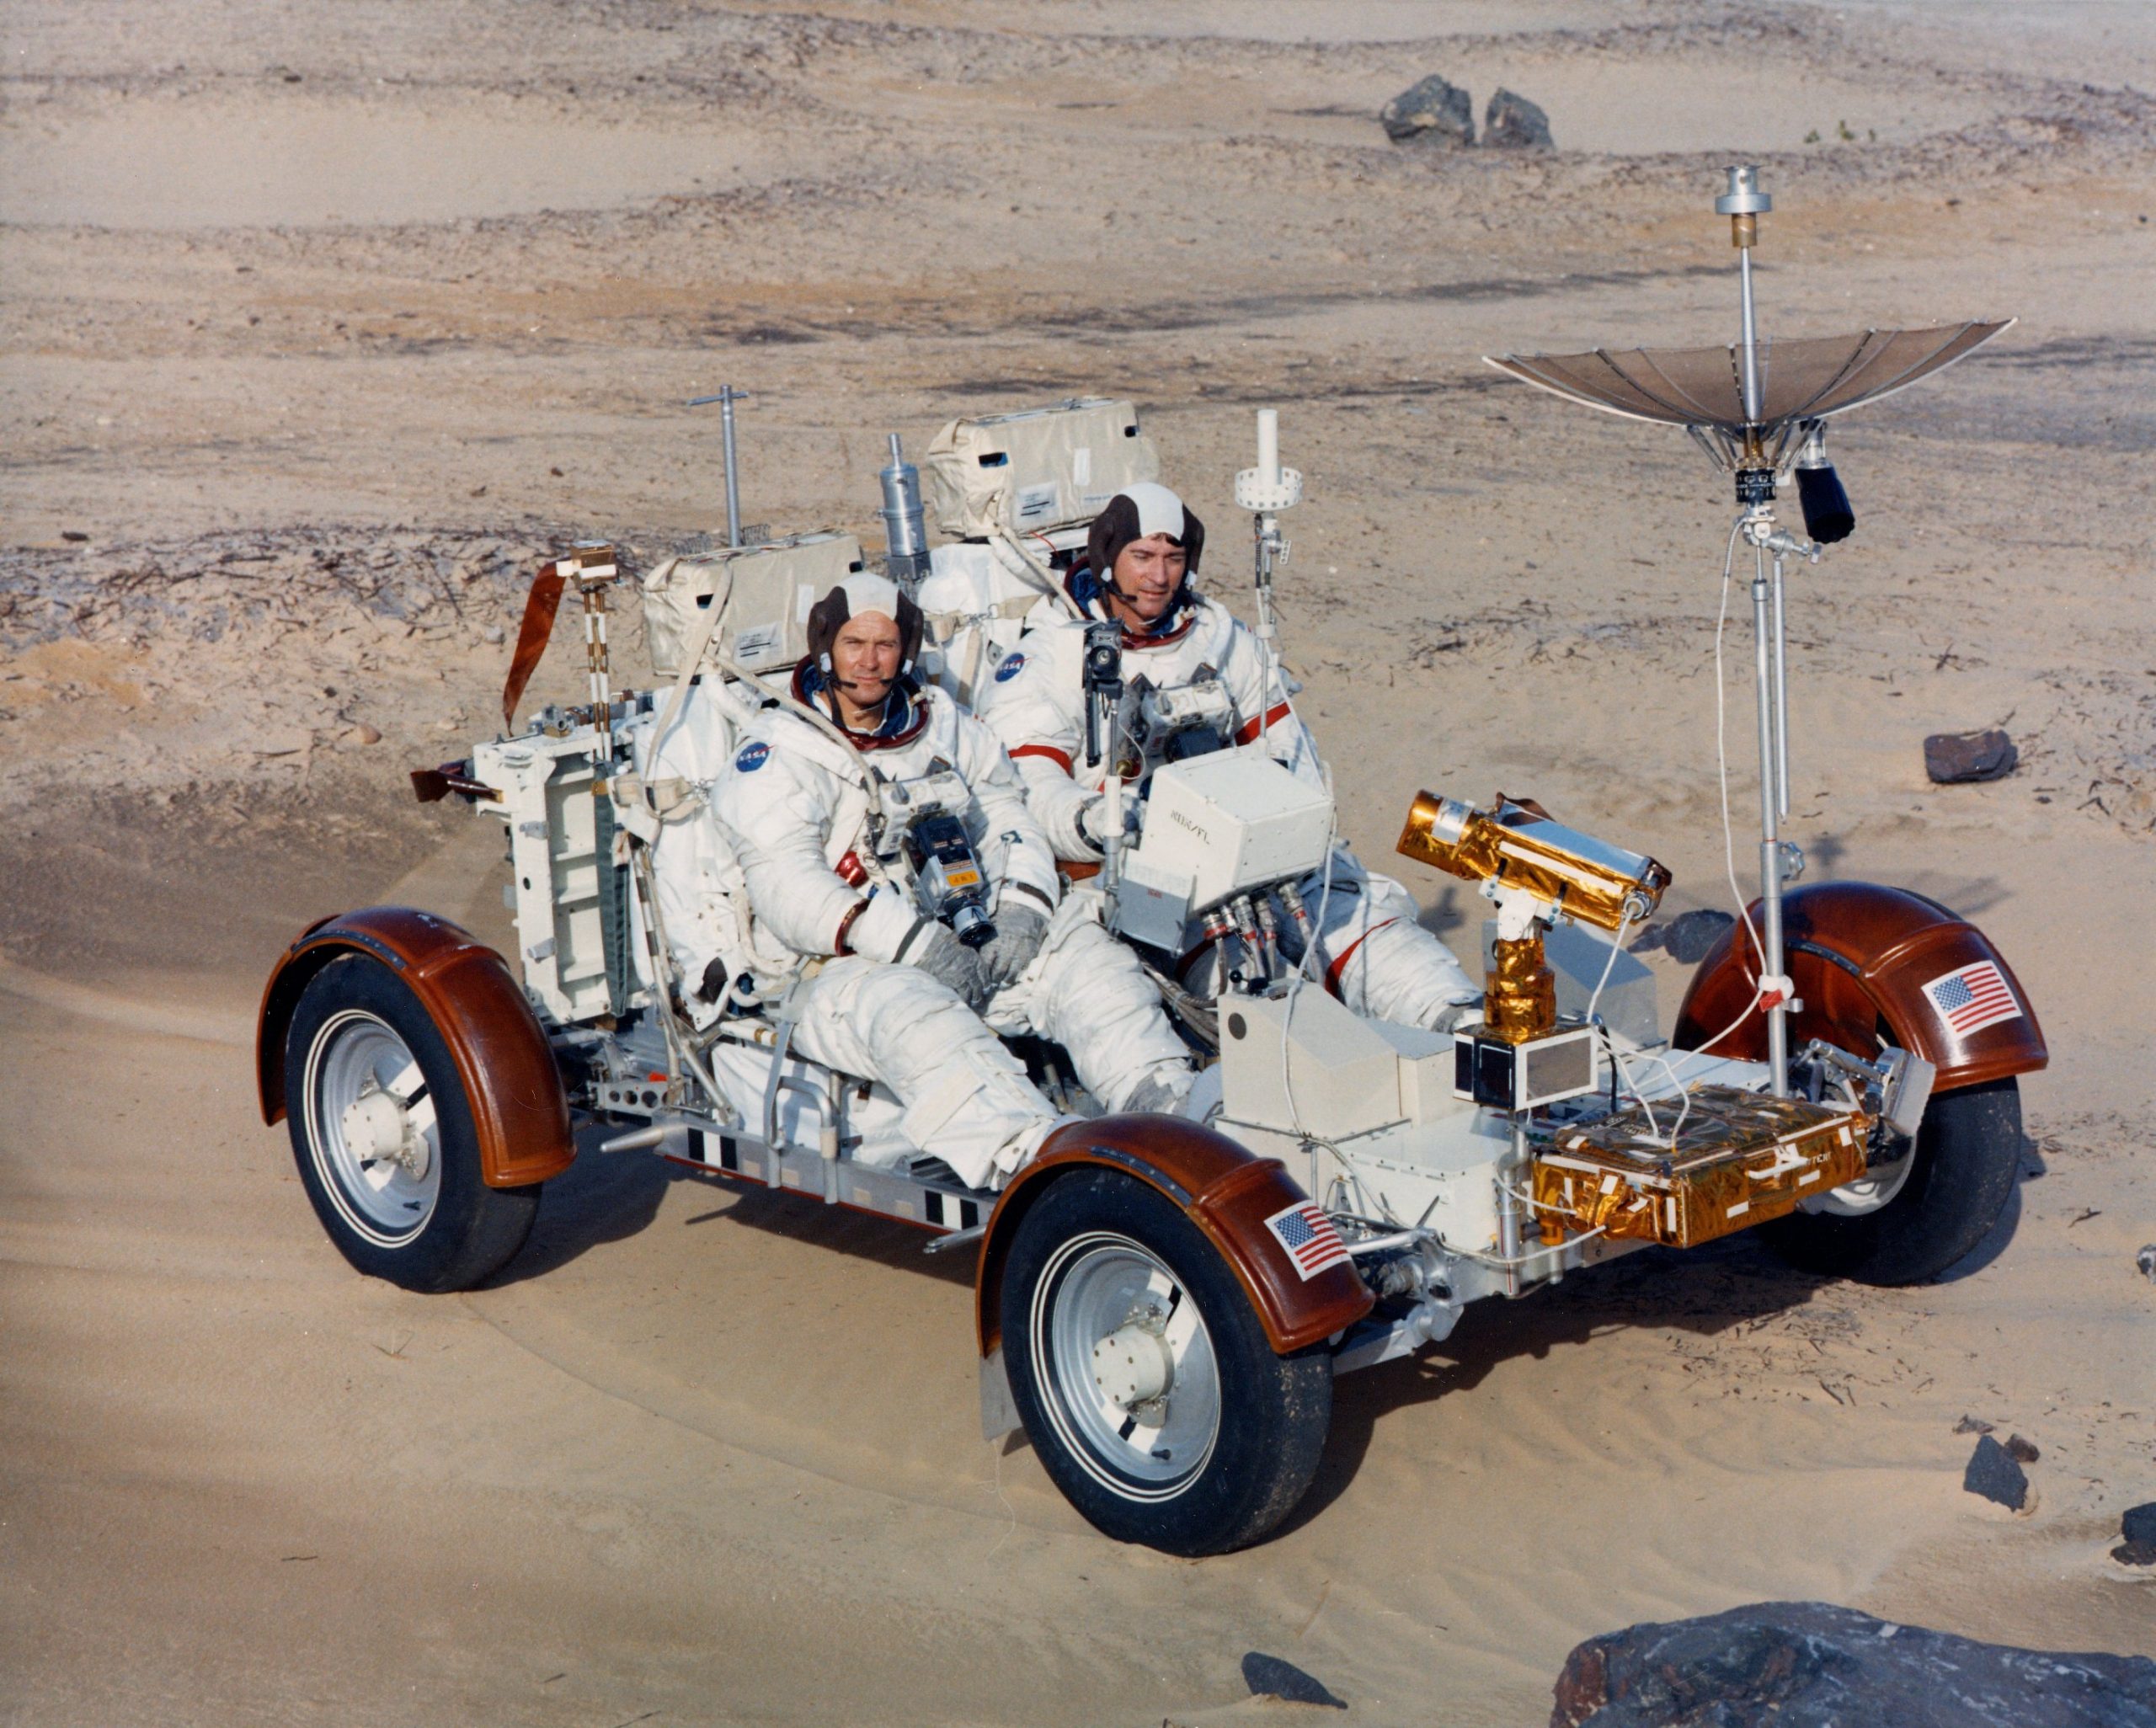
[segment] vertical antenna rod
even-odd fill
[[[1239,506],[1253,512],[1256,600],[1258,620],[1256,632],[1264,661],[1265,693],[1261,699],[1258,742],[1260,749],[1267,747],[1273,678],[1277,663],[1277,627],[1273,607],[1273,584],[1278,564],[1287,557],[1290,547],[1279,530],[1278,512],[1300,503],[1303,488],[1301,472],[1278,461],[1278,410],[1268,408],[1257,411],[1257,467],[1236,473],[1234,494]]]
[[[1758,216],[1772,209],[1771,198],[1760,189],[1756,165],[1729,166],[1726,189],[1714,207],[1731,218],[1732,246],[1739,251],[1741,308],[1738,376],[1746,426],[1736,477],[1744,536],[1755,552],[1755,572],[1752,584],[1761,818],[1760,864],[1762,908],[1760,988],[1767,1015],[1770,1090],[1777,1096],[1787,1096],[1790,984],[1786,976],[1782,904],[1788,859],[1780,835],[1780,818],[1788,812],[1788,747],[1783,587],[1783,555],[1800,544],[1776,529],[1774,515],[1774,472],[1762,449],[1763,392],[1751,256],[1758,239]]]
[[[728,546],[737,547],[743,544],[740,520],[734,403],[749,398],[750,393],[726,384],[717,393],[691,399],[686,404],[691,408],[717,403],[722,407],[722,433]]]
[[[1758,238],[1758,216],[1773,208],[1770,196],[1759,189],[1757,165],[1728,167],[1726,194],[1716,200],[1716,211],[1732,218],[1732,245],[1740,252],[1741,333],[1740,377],[1744,414],[1749,433],[1762,420],[1762,395],[1754,306],[1752,253]]]

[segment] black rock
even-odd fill
[[[1271,1695],[1287,1702],[1346,1709],[1348,1706],[1314,1677],[1283,1660],[1257,1651],[1247,1652],[1242,1659],[1241,1672],[1252,1696]]]
[[[2156,1728],[2156,1661],[2137,1657],[2031,1651],[1889,1623],[1832,1604],[1764,1603],[1683,1622],[1636,1625],[1577,1645],[1556,1683],[1550,1728]]]
[[[1475,141],[1472,105],[1469,93],[1435,74],[1422,79],[1385,105],[1380,117],[1389,137],[1396,143],[1418,143],[1448,148],[1471,147]]]
[[[1483,141],[1486,148],[1551,149],[1554,146],[1545,111],[1540,106],[1501,87],[1493,93],[1485,112]]]
[[[1956,1423],[1952,1432],[1956,1434],[1972,1434],[1984,1435],[1994,1432],[1994,1424],[1965,1414]]]
[[[1702,909],[1684,913],[1665,924],[1652,927],[1630,946],[1633,952],[1662,948],[1682,963],[1695,964],[1705,957],[1735,920],[1733,915],[1724,911]]]
[[[2153,1280],[2156,1280],[2156,1244],[2149,1244],[2142,1247],[2137,1253],[2136,1262],[2137,1270]]]
[[[2130,1507],[2123,1514],[2121,1519],[2121,1535],[2129,1543],[2156,1544],[2156,1501]]]
[[[2111,1550],[2111,1557],[2121,1565],[2137,1566],[2156,1565],[2156,1542],[2131,1541],[2118,1545]]]
[[[1965,1472],[1964,1489],[2018,1512],[2025,1507],[2029,1481],[2020,1464],[1994,1439],[1988,1435],[1980,1437]]]
[[[2018,1434],[2012,1434],[2004,1443],[2004,1449],[2013,1460],[2025,1465],[2038,1462],[2041,1457],[2040,1449],[2033,1443]]]
[[[1925,738],[1924,748],[1927,775],[1933,782],[1945,784],[1995,781],[2009,776],[2018,764],[2018,750],[2005,732],[1995,728],[1957,734],[1935,734]]]

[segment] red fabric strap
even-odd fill
[[[1245,723],[1235,734],[1234,742],[1239,745],[1248,744],[1256,739],[1262,730],[1290,717],[1292,712],[1290,705],[1284,701],[1271,709],[1262,718],[1255,718]]]
[[[1021,757],[1037,756],[1051,760],[1067,774],[1073,772],[1073,763],[1070,756],[1060,749],[1041,744],[1027,744],[1009,749],[1007,754],[1014,760]]]
[[[1370,935],[1392,923],[1397,919],[1388,919],[1367,930],[1346,948],[1327,968],[1324,979],[1325,989],[1337,999],[1344,1000],[1338,984],[1348,962]]]

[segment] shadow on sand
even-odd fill
[[[1282,1533],[1317,1517],[1353,1480],[1381,1420],[1393,1412],[1476,1386],[1506,1360],[1526,1355],[1539,1359],[1630,1326],[1670,1328],[1707,1338],[1804,1306],[1838,1281],[1791,1268],[1757,1238],[1746,1234],[1689,1251],[1647,1250],[1513,1302],[1477,1303],[1446,1342],[1419,1356],[1337,1381],[1330,1437],[1317,1477]],[[549,1186],[528,1245],[492,1283],[497,1288],[543,1276],[598,1246],[623,1239],[651,1224],[670,1184],[686,1181],[708,1188],[712,1203],[683,1219],[684,1227],[758,1229],[844,1261],[865,1260],[967,1288],[975,1274],[972,1252],[925,1256],[923,1233],[898,1223],[822,1205],[808,1198],[694,1175],[645,1153],[606,1156],[595,1151],[600,1131],[586,1131],[577,1164]],[[1997,1223],[1977,1247],[1936,1280],[1954,1283],[1982,1272],[2003,1255],[2019,1226],[2022,1208],[2018,1182]],[[2031,1146],[2025,1155],[2024,1179],[2042,1175],[2041,1160]],[[1006,1440],[1006,1452],[1026,1443],[1016,1434]]]

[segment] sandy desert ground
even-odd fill
[[[2156,17],[2136,4],[1248,3],[408,0],[49,0],[1,14],[0,776],[0,1719],[27,1724],[1176,1723],[1287,1719],[1240,1678],[1252,1649],[1320,1676],[1361,1723],[1537,1724],[1567,1649],[1593,1632],[1772,1597],[1817,1597],[1989,1640],[2156,1656],[2156,1579],[2107,1558],[2121,1507],[2156,1496],[2156,1288],[2132,1264],[2156,1228],[2149,905],[2155,894]],[[1709,207],[1722,161],[1760,159],[1774,195],[1760,285],[1770,333],[2017,314],[1995,349],[1837,435],[1860,533],[1796,589],[1797,835],[1818,871],[1908,883],[1981,920],[2039,1005],[2054,1060],[2026,1082],[2025,1180],[1994,1239],[1936,1285],[1886,1293],[1795,1276],[1742,1239],[1684,1260],[1651,1254],[1467,1321],[1428,1356],[1346,1381],[1319,1486],[1276,1539],[1201,1564],[1106,1544],[1058,1499],[1027,1449],[978,1439],[968,1281],[899,1229],[670,1180],[661,1165],[589,1159],[547,1192],[532,1245],[492,1288],[431,1300],[357,1278],[327,1244],[251,1091],[252,1011],[270,960],[310,917],[403,899],[502,931],[490,836],[465,813],[414,805],[403,776],[488,729],[523,581],[542,553],[596,532],[648,558],[722,526],[717,424],[686,397],[741,386],[748,520],[873,532],[883,435],[1091,390],[1133,397],[1215,541],[1212,585],[1234,599],[1245,579],[1227,484],[1267,403],[1310,485],[1283,585],[1289,648],[1364,855],[1383,858],[1415,787],[1524,792],[1676,869],[1668,910],[1726,904],[1715,781],[1713,634],[1726,485],[1680,436],[1582,413],[1497,377],[1482,354],[1732,334],[1731,252]],[[1430,71],[1545,105],[1555,153],[1433,155],[1390,147],[1374,111]],[[1965,1414],[2036,1442],[2034,1508],[2015,1517],[1961,1492]],[[1926,784],[1923,735],[2003,721],[2023,765],[1993,786]],[[1407,866],[1434,929],[1471,952],[1475,903]]]

